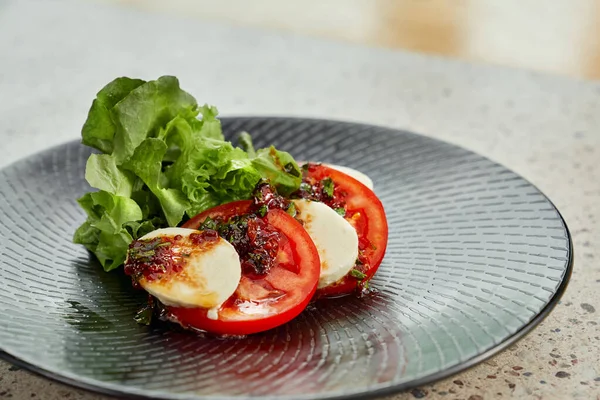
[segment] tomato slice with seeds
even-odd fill
[[[305,167],[304,182],[311,186],[314,193],[318,193],[316,200],[321,200],[336,210],[342,208],[346,211],[344,218],[352,224],[357,232],[359,240],[359,255],[354,274],[350,273],[339,281],[329,286],[317,290],[317,297],[330,297],[344,295],[352,292],[372,278],[383,260],[387,246],[388,238],[388,228],[386,216],[382,203],[372,190],[357,180],[342,172],[321,164],[308,163]],[[333,183],[333,196],[324,195],[323,185],[327,183],[330,179]],[[301,189],[300,196],[310,198],[307,192],[303,194]]]
[[[290,321],[304,310],[316,291],[320,270],[320,262],[317,250],[310,237],[300,223],[281,209],[271,209],[262,217],[254,216],[248,224],[248,233],[244,240],[251,236],[268,234],[264,247],[275,246],[277,251],[269,261],[271,266],[265,273],[258,273],[242,261],[242,278],[235,293],[219,308],[217,320],[209,318],[207,309],[197,308],[167,307],[168,311],[183,325],[222,335],[244,335],[268,330]],[[185,223],[184,228],[200,229],[209,216],[213,221],[228,221],[236,217],[242,217],[252,212],[253,202],[249,200],[234,202],[215,207],[196,216]],[[260,225],[251,233],[251,223]],[[267,253],[258,253],[267,257],[269,249],[264,249]],[[273,236],[277,238],[276,245],[272,243]]]

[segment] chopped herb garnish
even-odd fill
[[[291,201],[286,211],[290,216],[295,217],[297,213],[297,210],[295,204],[292,202]]]
[[[285,210],[288,205],[288,200],[282,196],[278,194],[276,188],[272,185],[265,179],[261,179],[258,183],[254,191],[253,200],[255,206],[261,208],[259,207],[265,206],[267,207],[267,211],[273,209],[280,209]]]
[[[367,275],[357,269],[352,269],[350,272],[351,276],[355,278],[360,280],[364,280],[367,276]]]
[[[134,317],[134,319],[138,324],[145,325],[150,325],[152,318],[153,311],[153,307],[150,305],[148,305],[138,311]]]
[[[345,217],[346,213],[346,211],[344,207],[337,207],[339,208],[335,208],[334,211],[340,215],[340,216]]]
[[[152,257],[154,257],[156,253],[156,249],[162,247],[169,246],[172,244],[167,241],[163,241],[159,238],[153,240],[143,241],[138,241],[136,245],[131,246],[128,250],[128,258],[137,260],[142,261],[150,261]]]
[[[288,162],[284,167],[285,172],[291,175],[296,177],[300,177],[301,175],[300,171],[298,171],[295,164],[291,162]]]
[[[150,258],[155,255],[155,251],[153,250],[148,250],[144,251],[132,252],[133,254],[132,256],[136,258]]]
[[[217,221],[216,221],[210,217],[207,217],[200,227],[201,229],[199,230],[208,230],[206,229],[216,230],[217,228]]]
[[[268,211],[268,209],[266,205],[263,205],[259,208],[258,213],[261,217],[265,217]]]
[[[312,187],[309,183],[303,182],[300,185],[300,190],[303,191],[310,193],[312,193]]]
[[[334,183],[330,177],[323,179],[321,182],[323,187],[323,191],[329,198],[333,198],[334,194]]]

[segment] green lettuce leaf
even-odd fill
[[[181,221],[185,211],[189,208],[189,203],[187,199],[181,191],[177,189],[167,188],[163,187],[163,183],[168,184],[167,179],[162,172],[162,161],[164,156],[167,151],[167,145],[163,140],[156,138],[148,138],[141,143],[136,149],[134,153],[124,167],[134,173],[146,184],[148,188],[158,199],[167,222],[171,226],[175,226]]]
[[[297,190],[302,180],[302,174],[298,165],[290,154],[286,152],[277,150],[274,146],[267,148],[256,151],[256,157],[252,159],[252,166],[258,171],[261,176],[270,180],[280,194],[286,196]]]
[[[95,148],[105,153],[112,153],[113,149],[113,140],[116,128],[111,115],[112,108],[133,90],[145,83],[145,81],[138,79],[131,79],[126,77],[122,77],[114,80],[97,93],[97,97],[93,102],[86,121],[82,129],[82,143]]]
[[[245,131],[240,133],[238,140],[240,147],[247,153],[250,158],[252,158],[256,157],[256,152],[253,143],[251,135],[247,132],[246,133]]]
[[[137,147],[148,137],[156,136],[161,128],[174,118],[179,115],[187,119],[195,119],[199,112],[196,100],[188,93],[180,89],[177,77],[165,76],[153,81],[147,82],[133,90],[112,108],[113,121],[116,121],[117,128],[114,137],[113,153],[117,166],[126,161],[134,152]]]
[[[261,178],[268,178],[282,194],[289,194],[298,188],[301,181],[300,170],[291,156],[272,147],[255,151],[249,134],[243,133],[240,138],[240,148],[235,147],[224,138],[217,108],[209,105],[200,106],[192,96],[180,88],[178,80],[170,75],[153,81],[125,78],[117,78],[99,91],[91,107],[82,130],[82,142],[101,151],[104,154],[91,154],[86,165],[85,178],[91,186],[99,191],[85,194],[79,201],[88,218],[74,233],[74,242],[82,244],[94,253],[107,271],[116,268],[124,262],[128,245],[134,240],[158,228],[178,225],[185,219],[214,206],[231,201],[250,198],[257,183]]]
[[[149,220],[145,220],[141,222],[135,221],[130,221],[124,224],[123,226],[127,231],[133,239],[137,239],[163,226],[163,221],[159,218],[153,218]]]
[[[130,197],[132,193],[134,178],[132,174],[122,170],[116,166],[114,158],[106,154],[93,154],[87,159],[85,174],[85,178],[91,186],[119,196]]]
[[[129,232],[122,226],[126,223],[132,221],[138,221],[142,219],[142,212],[136,202],[129,198],[115,195],[105,191],[86,193],[78,202],[88,214],[88,220],[76,230],[73,241],[83,245],[94,253],[105,270],[109,271],[119,266],[124,262],[128,246],[133,239]]]
[[[252,166],[247,154],[242,150],[234,147],[228,142],[199,136],[195,136],[192,143],[186,147],[178,159],[167,171],[171,184],[176,187],[180,187],[191,203],[186,213],[191,217],[211,207],[231,201],[249,198],[256,183],[260,180],[261,176]]]

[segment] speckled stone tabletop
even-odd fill
[[[127,75],[150,79],[166,73],[178,76],[184,87],[201,100],[218,105],[223,115],[293,115],[358,121],[402,128],[455,143],[484,155],[523,175],[547,194],[563,214],[571,230],[575,248],[575,268],[570,285],[560,304],[538,328],[507,351],[460,375],[389,399],[463,399],[530,398],[535,399],[600,398],[600,106],[600,84],[506,68],[468,64],[439,58],[362,47],[203,22],[175,19],[92,3],[56,1],[0,1],[0,167],[53,145],[77,138],[94,93],[114,76]],[[0,398],[97,399],[105,398],[48,381],[0,361]]]

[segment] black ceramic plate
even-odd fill
[[[132,293],[129,281],[119,273],[105,273],[82,247],[71,243],[72,232],[85,219],[75,200],[89,189],[82,175],[89,150],[75,142],[53,148],[0,170],[0,350],[3,358],[53,379],[104,393],[169,399],[270,397],[275,398],[343,398],[388,394],[444,377],[471,366],[507,347],[534,327],[551,310],[564,290],[571,271],[572,249],[567,227],[552,203],[531,184],[505,168],[464,149],[411,133],[364,125],[317,120],[266,118],[225,118],[222,125],[229,136],[246,129],[255,136],[257,145],[273,144],[292,153],[297,159],[318,160],[352,167],[369,174],[386,209],[390,230],[387,255],[372,284],[379,292],[365,299],[347,298],[318,302],[290,323],[275,330],[239,340],[207,339],[159,326],[151,328],[137,325],[132,318],[145,296]]]

